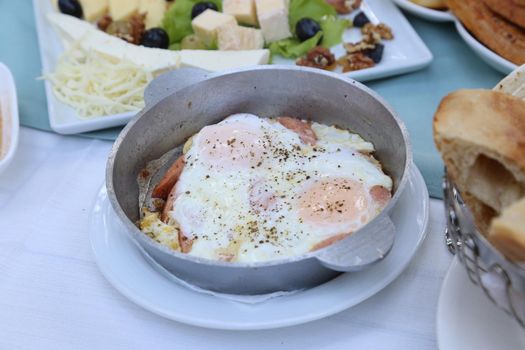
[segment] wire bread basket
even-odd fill
[[[454,184],[445,176],[443,184],[447,228],[445,233],[447,246],[450,252],[458,256],[459,260],[466,269],[470,280],[475,284],[481,287],[489,299],[513,318],[525,329],[525,268],[517,265],[507,259],[493,247],[485,237],[476,229],[472,215],[460,195]]]

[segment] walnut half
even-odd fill
[[[329,49],[319,46],[317,46],[309,52],[306,56],[299,59],[296,62],[297,65],[302,66],[318,68],[328,70],[334,70],[336,61],[335,57],[330,51]]]
[[[337,62],[343,69],[343,73],[369,68],[375,66],[374,61],[363,53],[362,52],[358,52],[341,57]]]
[[[379,35],[381,39],[388,40],[390,40],[394,38],[391,28],[387,25],[383,23],[378,23],[380,24],[375,25],[371,23],[367,23],[362,27],[361,31],[364,36],[373,35],[371,36],[375,37]]]

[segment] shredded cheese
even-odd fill
[[[53,85],[53,90],[57,98],[62,102],[73,107],[80,116],[86,118],[105,116],[140,110],[144,107],[143,93],[145,88],[153,79],[154,74],[130,62],[116,59],[92,50],[86,51],[77,43],[64,52],[59,59],[53,73],[44,75],[44,79],[49,80]]]

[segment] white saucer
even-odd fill
[[[492,304],[481,288],[471,283],[464,268],[455,257],[446,276],[440,293],[437,316],[437,336],[440,350],[462,350],[466,349],[487,350],[510,350],[525,349],[525,331],[505,313]]]
[[[358,304],[381,290],[399,276],[407,266],[425,237],[429,216],[429,198],[426,186],[419,170],[414,165],[407,187],[398,204],[392,213],[392,220],[396,226],[398,233],[393,249],[383,261],[362,272],[344,274],[327,283],[309,290],[269,300],[263,303],[248,305],[192,291],[167,279],[148,263],[128,236],[118,220],[108,200],[105,188],[100,191],[94,205],[89,228],[91,244],[97,264],[110,283],[125,296],[137,304],[154,313],[179,322],[208,328],[238,330],[270,329],[300,324],[330,316]]]
[[[7,66],[0,62],[0,173],[7,167],[14,157],[18,145],[19,129],[19,121],[18,104],[15,83],[12,75]]]
[[[459,20],[456,20],[455,23],[456,28],[459,34],[462,38],[473,51],[484,61],[495,69],[504,74],[508,74],[518,67],[517,65],[507,60],[488,48],[471,35],[469,31],[465,28]]]
[[[414,3],[408,0],[393,0],[399,7],[408,12],[414,15],[430,21],[439,22],[444,22],[455,21],[455,16],[448,11],[443,11],[431,9]]]

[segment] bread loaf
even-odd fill
[[[437,148],[441,153],[451,179],[455,183],[473,214],[480,230],[487,232],[488,226],[493,216],[499,215],[506,208],[525,196],[525,101],[501,92],[486,90],[460,90],[449,95],[442,100],[434,119],[434,137]]]

